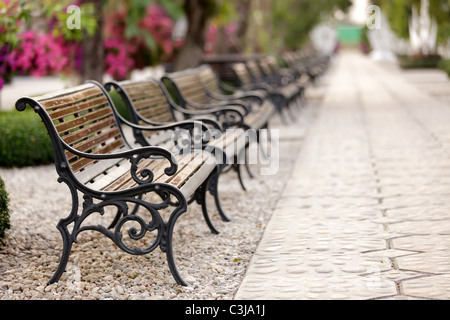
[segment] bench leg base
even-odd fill
[[[78,195],[76,190],[69,185],[72,195],[72,211],[68,218],[60,220],[57,227],[61,234],[63,243],[63,249],[58,267],[48,284],[52,284],[59,281],[65,271],[69,258],[73,243],[77,241],[77,236],[83,231],[91,230],[98,231],[110,239],[121,249],[127,253],[134,255],[142,255],[150,253],[158,247],[166,254],[168,265],[173,277],[178,284],[184,286],[189,285],[183,279],[177,269],[173,252],[172,242],[173,230],[176,222],[180,215],[187,211],[187,203],[181,193],[178,194],[175,190],[162,190],[164,201],[158,204],[151,204],[143,200],[139,196],[135,197],[126,196],[109,200],[105,200],[95,203],[92,196],[85,194],[82,213],[78,214]],[[105,207],[113,207],[117,208],[117,214],[114,223],[114,229],[112,230],[100,225],[82,225],[86,218],[95,213],[103,215]],[[157,232],[155,241],[145,248],[131,247],[126,245],[123,238],[123,231],[126,231],[129,237],[128,241],[137,241],[144,238],[147,233]],[[177,199],[176,206],[172,212],[167,222],[164,221],[158,210],[169,207],[171,194]],[[150,213],[151,217],[149,223],[137,214],[137,207],[145,209]],[[129,222],[139,225],[139,229],[131,227],[127,230],[123,230]],[[130,213],[128,209],[129,204],[131,205]],[[68,230],[71,225],[71,231]]]
[[[225,213],[221,205],[220,199],[219,196],[219,181],[220,175],[225,171],[223,171],[226,167],[226,165],[217,168],[216,172],[215,172],[211,175],[210,180],[208,184],[208,190],[210,194],[214,197],[215,204],[222,221],[226,222],[230,222],[232,221]]]

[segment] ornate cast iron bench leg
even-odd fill
[[[137,196],[125,196],[116,197],[104,200],[101,198],[99,203],[94,203],[94,198],[90,195],[84,194],[83,208],[80,215],[77,214],[79,208],[78,193],[75,187],[71,186],[65,179],[59,177],[58,182],[66,182],[72,194],[72,209],[68,217],[59,221],[57,227],[61,234],[63,243],[63,250],[58,267],[53,276],[47,284],[51,284],[59,281],[66,268],[69,258],[73,243],[77,243],[77,237],[82,231],[91,230],[98,231],[110,239],[121,249],[127,253],[134,255],[141,255],[150,253],[159,246],[162,252],[165,252],[170,270],[176,282],[181,285],[187,286],[177,269],[173,252],[172,240],[174,227],[177,220],[187,209],[187,203],[185,199],[178,190],[166,186],[164,190],[158,190],[157,185],[154,192],[161,192],[165,194],[166,201],[159,204],[151,204],[140,199],[139,195]],[[81,226],[85,219],[94,213],[104,214],[104,209],[109,206],[116,207],[121,216],[117,221],[113,231],[101,225],[95,225]],[[133,240],[139,240],[143,238],[147,232],[157,231],[157,236],[152,245],[148,246],[147,248],[129,247],[123,242],[123,234],[121,230],[127,222],[134,222],[139,224],[140,230],[133,228],[128,228],[128,235]],[[158,210],[166,208],[169,204],[170,196],[174,196],[177,200],[176,202],[177,206],[172,212],[167,222],[164,222]],[[150,222],[146,223],[144,219],[135,214],[134,209],[129,213],[127,203],[144,208],[149,212],[152,218]],[[73,223],[72,232],[67,228]]]

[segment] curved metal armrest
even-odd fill
[[[238,87],[227,83],[222,81],[218,82],[218,85],[223,91],[232,93],[239,89],[238,88]]]
[[[236,100],[253,99],[258,101],[258,104],[262,104],[264,99],[258,92],[254,91],[247,91],[236,93],[231,94],[229,95],[223,94],[219,94],[208,91],[208,95],[209,95],[213,98],[223,100],[233,101]]]
[[[196,110],[190,110],[182,107],[177,104],[173,103],[170,105],[177,111],[186,115],[191,116],[199,116],[215,114],[222,112],[227,112],[236,113],[238,117],[242,118],[243,120],[244,115],[241,109],[232,106],[222,107],[218,107],[212,106],[211,108],[207,108]]]
[[[191,132],[191,140],[194,139],[193,134],[196,128],[201,130],[196,132],[201,134],[200,143],[203,149],[209,143],[212,137],[217,138],[221,136],[223,132],[223,129],[218,122],[212,119],[200,119],[180,121],[157,126],[147,126],[137,125],[126,120],[122,118],[120,120],[126,125],[130,126],[133,130],[136,140],[136,142],[143,146],[150,145],[148,139],[141,133],[151,131],[158,131],[173,130],[175,134],[180,134],[179,130],[186,130]],[[198,142],[193,143],[198,145]]]
[[[129,149],[129,150],[116,153],[105,154],[85,153],[71,147],[62,140],[63,147],[71,153],[79,157],[101,161],[101,160],[122,159],[127,159],[131,162],[130,172],[133,179],[136,182],[140,185],[145,184],[152,183],[154,176],[152,171],[148,168],[142,168],[139,173],[143,179],[138,177],[138,164],[141,160],[150,158],[155,156],[159,159],[166,159],[169,163],[171,165],[164,169],[164,173],[169,176],[174,175],[178,169],[178,163],[173,153],[167,149],[160,147],[151,146],[139,148]],[[69,165],[66,163],[61,163],[60,167],[65,170]]]
[[[211,119],[203,119],[187,120],[167,123],[163,123],[155,125],[145,126],[147,125],[139,125],[131,122],[125,119],[119,115],[120,121],[124,124],[131,127],[132,129],[146,131],[161,131],[174,129],[181,128],[192,128],[198,125],[204,131],[211,129],[205,125],[209,125],[215,129],[221,129],[219,123]]]
[[[212,104],[199,104],[191,101],[185,98],[185,102],[190,106],[197,109],[202,110],[207,110],[221,108],[236,107],[241,110],[243,111],[243,115],[245,116],[249,114],[251,110],[251,106],[243,101],[224,101],[216,102]]]

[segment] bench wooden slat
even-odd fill
[[[176,174],[172,176],[167,176],[164,171],[168,165],[168,161],[156,160],[151,160],[147,159],[142,161],[138,166],[140,170],[144,168],[148,168],[153,171],[154,177],[153,181],[157,183],[169,183],[177,187],[181,187],[188,179],[191,176],[201,167],[208,157],[201,154],[194,157],[190,154],[178,156],[178,170]],[[115,191],[127,189],[134,187],[138,185],[129,172],[125,172],[125,174],[108,185],[103,189],[106,191]]]
[[[244,63],[236,63],[231,66],[232,70],[235,72],[239,79],[242,83],[243,86],[250,86],[252,82],[252,81]]]
[[[143,117],[151,121],[158,122],[170,122],[174,120],[169,106],[167,100],[158,84],[152,81],[136,82],[128,81],[120,82],[120,85],[126,92],[132,103],[135,110]]]
[[[65,121],[55,125],[58,132],[65,132],[70,130],[79,128],[81,126],[106,117],[113,115],[112,110],[108,107],[104,107],[100,109],[89,113],[85,115],[80,116],[68,121]]]
[[[124,146],[124,142],[120,139],[119,139],[105,146],[98,149],[94,152],[91,153],[98,154],[105,154],[110,153],[119,148]],[[73,171],[75,172],[79,171],[87,166],[97,161],[95,160],[86,158],[82,158],[71,162],[69,162]],[[70,155],[70,152],[67,153]]]
[[[209,68],[204,68],[199,72],[199,76],[202,81],[202,85],[210,92],[215,94],[219,94],[223,95],[223,93],[219,86],[218,87],[217,79],[215,75],[213,70]]]
[[[83,100],[92,98],[102,94],[101,90],[95,86],[91,86],[92,88],[78,92],[65,96],[59,96],[48,98],[45,96],[42,98],[44,99],[39,101],[44,108],[49,111],[54,111],[60,108],[63,108],[73,104],[78,103]]]
[[[129,171],[131,166],[128,161],[128,170],[121,176],[115,180],[111,184],[107,184],[101,188],[107,191],[114,191],[125,190],[137,185],[137,182],[134,181]],[[167,161],[155,161],[151,159],[145,159],[139,163],[138,168],[139,168],[138,173],[142,168],[146,168],[151,169],[154,175],[154,179],[164,174],[164,168],[168,166]]]
[[[102,132],[101,134],[95,135],[77,144],[76,147],[77,150],[82,152],[89,153],[90,150],[95,150],[105,142],[110,139],[115,139],[119,137],[120,133],[119,129],[116,127],[106,131]],[[69,158],[68,158],[69,161],[73,159]]]
[[[82,103],[77,104],[62,108],[59,108],[55,111],[49,112],[50,117],[54,120],[59,120],[57,119],[65,118],[90,109],[103,106],[108,103],[107,99],[103,96],[95,96],[95,98]]]
[[[114,117],[111,117],[104,119],[86,126],[83,128],[69,133],[62,136],[63,139],[67,144],[71,145],[77,142],[82,140],[86,137],[102,130],[106,128],[110,128],[115,125],[115,121]]]

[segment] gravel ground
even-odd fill
[[[0,300],[16,300],[45,299],[49,300],[106,299],[128,300],[211,299],[232,300],[245,274],[249,262],[258,245],[268,221],[290,175],[290,171],[301,147],[300,128],[315,114],[311,105],[302,111],[301,122],[287,127],[275,121],[272,127],[280,129],[280,170],[277,176],[257,176],[254,180],[246,179],[248,191],[244,192],[240,187],[235,172],[229,172],[220,179],[220,189],[223,208],[233,220],[228,223],[221,222],[213,210],[215,226],[222,232],[218,235],[211,234],[203,219],[200,206],[191,204],[188,212],[180,217],[175,227],[174,240],[174,250],[178,268],[189,286],[183,287],[176,284],[169,270],[165,255],[159,249],[145,256],[132,256],[120,250],[108,239],[98,232],[84,232],[79,235],[78,243],[74,244],[66,271],[57,283],[50,285],[46,284],[58,266],[62,245],[61,237],[56,227],[58,220],[67,216],[71,208],[71,201],[67,186],[56,182],[57,177],[53,165],[18,169],[0,169],[0,175],[5,181],[10,197],[11,220],[12,228],[8,230],[4,245],[0,245]],[[253,168],[254,173],[258,173],[258,168]]]

